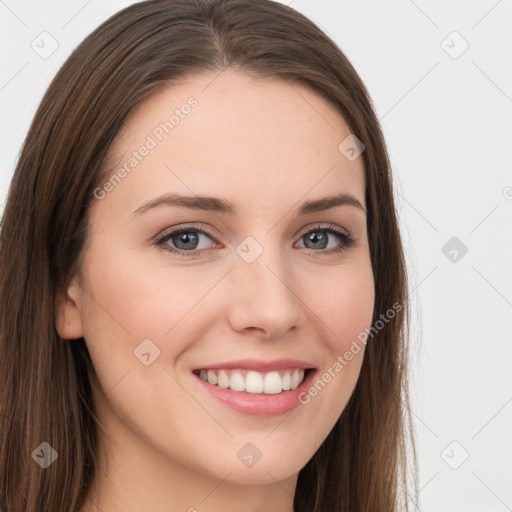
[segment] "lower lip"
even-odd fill
[[[204,381],[194,374],[194,376],[213,397],[237,411],[248,415],[257,416],[274,416],[284,414],[303,404],[299,400],[299,396],[307,390],[316,373],[316,370],[310,370],[302,383],[295,389],[282,392],[278,394],[254,394],[246,392],[239,392],[228,389],[221,388],[206,381]]]

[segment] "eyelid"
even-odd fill
[[[350,237],[351,235],[347,229],[327,221],[325,223],[321,222],[317,222],[309,224],[304,227],[300,228],[293,236],[295,239],[300,233],[302,237],[309,232],[316,229],[320,230],[327,230],[331,229],[335,231],[338,231],[343,234]],[[320,225],[325,224],[327,225]]]
[[[200,227],[193,224],[195,223],[185,223],[180,225],[167,228],[154,237],[155,240],[159,239],[164,238],[172,233],[177,232],[183,231],[194,230],[201,232],[207,235],[213,239],[215,239],[215,235],[213,234],[212,230],[206,227]]]

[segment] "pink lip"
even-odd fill
[[[246,392],[238,392],[216,386],[202,380],[194,373],[194,377],[213,397],[237,411],[248,415],[265,417],[285,414],[295,408],[305,403],[299,400],[299,396],[305,396],[317,372],[316,370],[311,370],[306,373],[304,381],[295,389],[286,391],[279,394],[254,394]],[[224,369],[227,366],[221,365]],[[289,362],[293,360],[285,360]],[[296,360],[292,366],[296,364]]]
[[[296,368],[305,370],[316,368],[313,364],[309,362],[293,359],[280,359],[271,361],[267,361],[254,359],[242,359],[242,360],[222,362],[194,368],[192,371],[197,371],[202,369],[206,370],[211,369],[245,369],[263,372],[267,372],[277,370],[293,369]]]

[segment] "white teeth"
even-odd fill
[[[201,370],[199,376],[203,380],[224,389],[230,388],[231,390],[239,392],[246,392],[254,394],[278,394],[284,391],[296,389],[304,380],[304,370],[300,369],[282,372],[274,371],[263,373],[253,371],[231,370],[213,370]]]
[[[285,374],[282,379],[282,386],[283,390],[290,390],[291,388],[291,378],[290,373],[285,373]]]
[[[299,376],[298,371],[295,371],[292,376],[291,379],[291,389],[295,389],[298,387],[299,383]]]
[[[218,381],[217,385],[222,388],[227,389],[229,386],[230,380],[224,370],[220,370],[218,377]]]
[[[283,388],[283,380],[280,376],[279,373],[274,371],[267,374],[264,379],[264,393],[269,394],[277,394],[282,392]]]
[[[214,385],[218,383],[218,379],[216,374],[214,371],[210,370],[208,370],[207,375],[207,379],[210,384],[214,384]],[[205,379],[204,379],[202,380],[207,380]]]
[[[253,371],[249,371],[245,379],[245,390],[249,393],[253,393],[255,394],[263,392],[263,378],[261,374],[257,372]],[[234,371],[233,374],[237,374]]]
[[[244,379],[242,375],[238,373],[233,373],[229,381],[229,388],[235,391],[244,391],[245,389],[245,384]]]

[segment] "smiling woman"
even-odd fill
[[[415,457],[407,390],[407,335],[408,313],[406,271],[394,205],[390,168],[382,134],[365,87],[341,50],[309,20],[289,7],[267,0],[148,0],[122,10],[100,26],[69,57],[50,86],[33,121],[16,168],[2,222],[0,256],[0,354],[5,370],[0,377],[1,402],[0,507],[9,512],[63,511],[247,512],[395,512],[413,507],[407,460]]]

